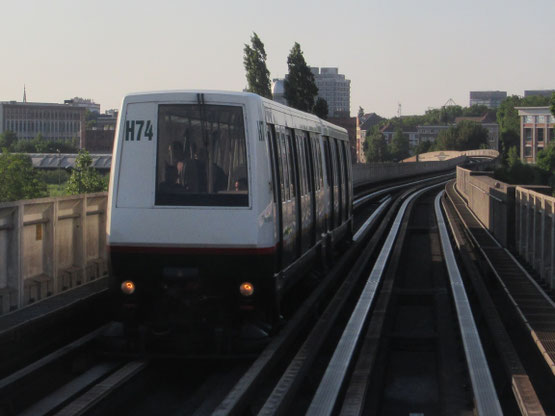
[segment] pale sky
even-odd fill
[[[555,0],[335,0],[294,1],[216,0],[207,1],[175,0],[99,0],[87,1],[65,0],[0,0],[2,20],[0,24],[1,52],[0,101],[22,100],[24,83],[27,87],[27,100],[34,102],[59,102],[77,96],[92,99],[101,105],[101,111],[119,107],[122,97],[129,92],[171,89],[211,89],[241,91],[246,85],[242,50],[254,30],[263,41],[268,56],[267,65],[272,78],[282,78],[287,72],[287,56],[294,42],[299,42],[309,66],[336,66],[351,82],[351,114],[355,115],[360,107],[387,117],[395,115],[400,102],[403,114],[423,114],[429,107],[440,107],[451,98],[459,105],[469,106],[469,90],[501,90],[520,95],[527,89],[555,89]]]

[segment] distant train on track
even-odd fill
[[[271,323],[279,316],[280,302],[303,274],[330,255],[333,245],[349,240],[352,234],[352,172],[348,138],[346,130],[318,118],[250,93],[198,91],[176,91],[131,94],[124,98],[119,116],[110,181],[107,233],[112,275],[118,292],[117,299],[126,321],[153,328],[169,330],[180,327],[203,330],[207,328],[237,328],[242,322],[256,320]]]

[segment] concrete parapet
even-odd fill
[[[8,312],[92,280],[105,274],[107,268],[106,243],[106,215],[107,193],[95,193],[68,197],[36,199],[4,203],[0,203],[0,314]]]
[[[416,175],[436,172],[449,169],[461,164],[466,161],[466,157],[463,156],[443,161],[408,163],[378,163],[356,164],[353,167],[353,183],[355,187],[367,184],[375,183],[396,178],[410,177]]]
[[[457,170],[457,189],[465,198],[469,207],[483,224],[504,247],[513,247],[514,243],[514,186],[503,183],[494,179],[489,176],[493,172],[477,172],[458,167]]]
[[[529,187],[517,186],[515,192],[516,235],[517,243],[516,248],[518,252],[538,273],[551,289],[555,289],[555,198],[538,192],[544,190],[552,190],[548,187],[537,187],[533,189]]]
[[[543,193],[551,193],[551,188],[544,186],[521,186],[507,184],[496,180],[489,176],[492,172],[475,172],[457,167],[457,189],[465,198],[469,207],[484,226],[488,229],[501,245],[519,253],[528,263],[549,285],[551,289],[555,289],[555,198]]]

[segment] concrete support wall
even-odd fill
[[[555,198],[537,192],[517,185],[515,193],[515,200],[517,251],[538,273],[551,289],[555,289]]]
[[[29,200],[0,204],[0,314],[6,313],[107,274],[106,237],[106,215],[107,193],[99,193],[67,197]]]
[[[376,183],[391,179],[401,178],[436,172],[453,168],[461,164],[466,160],[465,156],[455,158],[444,161],[424,162],[390,163],[379,163],[357,164],[353,165],[353,183],[355,187],[367,184]]]

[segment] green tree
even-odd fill
[[[92,167],[92,158],[88,152],[84,150],[80,150],[75,162],[75,166],[67,183],[66,190],[69,194],[75,194],[99,192],[107,190],[107,180]]]
[[[551,107],[550,108],[551,112],[555,117],[555,92],[553,92],[551,98],[550,103]]]
[[[272,98],[270,78],[270,73],[266,65],[266,60],[267,56],[264,47],[264,45],[256,33],[254,31],[251,40],[252,47],[246,44],[244,47],[244,56],[243,60],[248,84],[247,90],[249,91],[270,99]]]
[[[440,131],[433,147],[434,150],[472,150],[481,148],[481,144],[488,145],[488,133],[486,129],[479,124],[474,122],[465,120],[445,130]]]
[[[520,157],[517,146],[513,146],[509,149],[508,153],[508,157],[507,160],[509,168],[511,168],[516,165],[520,163],[521,163],[520,158]]]
[[[483,105],[479,105],[478,104],[467,107],[466,107],[462,109],[462,116],[469,117],[475,117],[482,116],[489,112],[490,110],[487,106]]]
[[[10,150],[11,150],[12,147],[17,140],[17,136],[15,132],[11,131],[8,130],[1,134],[0,135],[0,153],[4,148]]]
[[[415,154],[419,154],[426,153],[429,151],[432,146],[432,142],[430,141],[422,141],[415,147],[414,152]]]
[[[5,151],[0,156],[0,185],[0,202],[37,198],[46,196],[46,184],[39,179],[37,173],[33,168],[31,159],[29,156],[21,154],[11,154]]]
[[[389,159],[389,155],[387,149],[387,144],[384,135],[380,132],[375,132],[367,138],[368,145],[366,154],[368,162],[383,162]]]
[[[287,101],[289,106],[308,112],[313,111],[315,99],[318,93],[318,89],[315,83],[313,74],[307,64],[305,60],[299,44],[296,42],[291,50],[287,60],[288,66],[288,73],[284,81],[284,96]]]
[[[48,141],[43,137],[41,133],[40,133],[33,139],[32,139],[31,143],[34,148],[34,152],[39,153],[46,153],[48,150]]]
[[[551,142],[547,147],[537,153],[536,162],[537,167],[551,174],[555,174],[555,142]]]
[[[328,105],[326,100],[322,98],[318,98],[314,106],[313,113],[317,116],[323,119],[326,119],[328,115]]]
[[[391,156],[394,160],[402,160],[409,157],[409,139],[403,133],[402,129],[397,129],[394,134],[392,140],[390,148],[390,152]]]

